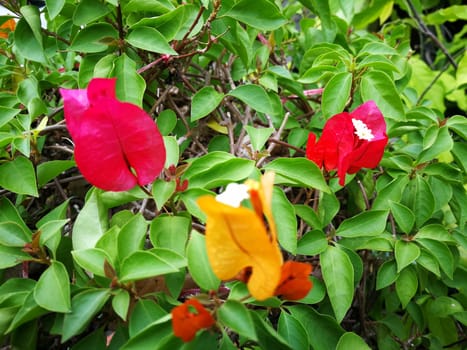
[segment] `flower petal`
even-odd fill
[[[180,338],[185,342],[191,341],[195,336],[198,330],[211,327],[216,322],[212,316],[197,299],[189,299],[183,304],[172,309],[172,324],[174,335]],[[189,309],[193,307],[193,310]]]
[[[282,257],[277,242],[270,237],[261,218],[252,210],[244,207],[234,208],[218,202],[211,196],[203,196],[198,199],[198,204],[207,215],[206,234],[206,243],[209,260],[214,273],[222,280],[234,278],[243,268],[252,267],[252,273],[247,284],[251,295],[260,301],[272,296],[279,280],[282,262]]]
[[[386,124],[383,116],[381,112],[374,101],[370,100],[361,105],[354,110],[350,114],[352,118],[358,119],[364,122],[372,132],[375,137],[378,135],[385,135],[386,131]]]
[[[281,278],[276,290],[275,294],[280,295],[284,298],[290,300],[298,300],[304,298],[308,293],[312,287],[312,283],[309,278],[312,271],[312,265],[308,263],[304,263],[292,261],[286,261],[282,267]]]
[[[64,101],[64,114],[67,127],[70,133],[73,138],[77,137],[79,133],[80,123],[83,114],[89,107],[89,102],[87,92],[85,89],[65,89],[61,88],[63,89],[59,89]]]
[[[91,104],[91,105],[97,103],[102,98],[106,98],[116,99],[116,78],[93,78],[90,82],[87,88],[87,92],[88,98]]]

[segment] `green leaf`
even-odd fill
[[[140,299],[136,304],[132,312],[130,317],[128,330],[131,338],[138,334],[146,328],[152,323],[167,315],[167,313],[162,307],[152,300],[144,299]]]
[[[130,350],[153,349],[162,349],[162,345],[168,342],[168,340],[175,340],[175,346],[171,345],[166,349],[178,349],[182,345],[182,341],[174,336],[173,333],[172,323],[170,321],[170,314],[165,317],[163,317],[158,320],[151,323],[136,335],[131,337],[124,345],[119,348],[122,350]]]
[[[50,312],[44,309],[37,304],[34,298],[34,293],[35,292],[31,291],[21,305],[20,309],[16,313],[6,333],[9,333],[27,322],[37,319],[41,316]]]
[[[416,177],[411,180],[405,191],[403,199],[403,204],[410,208],[415,215],[415,219],[416,227],[421,227],[425,222],[431,218],[434,210],[435,203],[435,199],[430,186],[428,182],[421,175],[417,174]]]
[[[286,312],[281,312],[279,317],[278,326],[278,334],[284,338],[293,350],[306,350],[310,348],[306,331],[301,323],[293,316]]]
[[[188,241],[186,256],[188,260],[188,267],[190,274],[195,282],[203,289],[208,291],[211,290],[218,290],[220,283],[220,281],[211,269],[206,250],[205,236],[195,231],[192,231],[189,242]]]
[[[308,339],[313,349],[326,350],[334,350],[336,347],[339,339],[345,332],[339,325],[334,318],[328,315],[318,313],[314,308],[303,305],[296,305],[288,307],[288,309],[295,318],[302,324],[308,335]]]
[[[354,293],[354,268],[348,255],[340,248],[332,246],[329,246],[320,256],[320,260],[324,282],[325,282],[331,304],[338,323],[342,321],[344,317],[351,305]]]
[[[235,97],[245,103],[256,111],[264,113],[270,115],[274,115],[275,113],[272,103],[267,93],[261,86],[252,84],[248,84],[246,85],[242,85],[230,91],[227,95]],[[251,4],[248,0],[247,3]],[[255,5],[257,4],[255,1]]]
[[[379,268],[377,273],[376,286],[376,290],[379,290],[384,288],[390,285],[395,282],[398,276],[397,267],[395,260],[391,259],[384,262]]]
[[[227,300],[217,311],[218,320],[224,325],[228,327],[240,335],[245,337],[251,340],[257,340],[257,336],[255,330],[254,324],[251,315],[246,307],[241,303],[237,301],[233,300]]]
[[[145,80],[136,72],[136,63],[129,57],[125,53],[115,60],[115,67],[113,73],[117,78],[116,91],[118,98],[124,101],[135,104],[141,107],[146,86]]]
[[[328,245],[328,241],[326,235],[320,230],[314,230],[307,233],[299,240],[296,254],[314,256],[312,255],[317,255],[321,253],[326,250]]]
[[[166,136],[173,131],[176,126],[177,122],[177,117],[174,111],[170,109],[165,109],[165,110],[161,112],[157,118],[157,125],[159,129],[159,130],[163,136]]]
[[[154,247],[167,248],[176,252],[184,256],[186,243],[188,238],[188,234],[191,228],[191,220],[183,216],[159,216],[151,221],[149,238]]]
[[[336,236],[347,237],[352,237],[375,236],[382,233],[385,230],[388,213],[388,211],[382,210],[372,210],[370,211],[363,212],[353,217],[344,220],[340,225],[336,231]]]
[[[83,52],[88,53],[101,52],[107,49],[109,45],[114,43],[118,38],[118,33],[116,29],[110,24],[106,23],[97,23],[87,26],[79,31],[77,35],[75,36],[69,49],[73,51]]]
[[[65,1],[67,0],[45,0],[46,4],[46,9],[47,9],[50,20],[53,20],[61,11],[65,4]]]
[[[57,250],[61,240],[62,236],[62,229],[69,221],[67,218],[62,220],[49,220],[38,228],[38,231],[40,231],[40,235],[39,240],[40,244],[48,247],[54,256],[55,256]]]
[[[439,296],[429,304],[429,311],[433,317],[447,317],[459,312],[463,312],[464,308],[459,301],[453,298],[446,296]]]
[[[0,128],[14,118],[21,110],[3,106],[0,106]]]
[[[72,300],[71,307],[71,313],[66,313],[63,320],[62,333],[62,343],[68,340],[72,337],[82,332],[93,318],[100,311],[107,301],[110,296],[109,289],[89,289],[91,290],[86,290],[75,295]]]
[[[351,89],[352,83],[352,73],[348,72],[342,72],[335,75],[329,80],[324,89],[322,97],[322,109],[324,117],[327,119],[334,115],[339,113],[343,111],[346,104],[350,96]]]
[[[15,222],[9,221],[0,222],[0,244],[9,247],[24,247],[25,244],[31,241],[32,236],[30,231],[26,230],[20,225]]]
[[[416,238],[415,241],[421,245],[425,250],[428,253],[434,257],[438,261],[439,265],[449,278],[452,279],[454,272],[454,258],[452,253],[448,246],[444,243],[436,240],[428,239],[422,239]]]
[[[177,272],[179,269],[155,254],[148,251],[136,251],[122,262],[120,274],[120,281],[125,282],[142,279],[153,277],[170,273]]]
[[[395,221],[403,233],[407,233],[411,232],[415,223],[415,216],[413,212],[407,207],[399,203],[394,202],[390,201],[389,204],[391,211]]]
[[[152,189],[152,194],[158,210],[161,210],[164,205],[170,198],[174,194],[176,187],[176,181],[166,181],[161,179],[157,179],[153,184]]]
[[[446,242],[455,242],[455,240],[451,233],[447,229],[446,227],[440,224],[430,224],[424,226],[419,230],[415,236],[415,239],[428,239],[441,241]]]
[[[83,26],[100,18],[108,14],[110,10],[106,5],[99,1],[91,0],[81,0],[76,7],[73,16],[73,21],[74,25],[79,26]]]
[[[179,145],[178,144],[177,139],[173,136],[163,136],[164,145],[166,150],[166,160],[164,166],[164,168],[168,168],[172,165],[177,165],[179,161],[180,153]]]
[[[401,101],[400,94],[397,90],[392,79],[387,74],[380,71],[371,70],[366,72],[362,77],[361,84],[361,91],[364,103],[365,102],[373,99],[382,112],[384,117],[401,121],[405,120],[404,108]]]
[[[28,24],[38,44],[42,47],[42,45],[41,22],[40,15],[38,7],[31,5],[25,5],[27,6],[22,6],[20,10],[24,18]]]
[[[23,261],[27,261],[30,260],[31,256],[24,252],[20,248],[16,247],[9,247],[0,245],[0,269],[4,269],[15,266],[19,264]]]
[[[23,194],[37,197],[38,195],[35,172],[32,164],[30,160],[20,155],[13,160],[0,165],[0,186],[8,190],[18,194]]]
[[[314,188],[325,192],[329,192],[329,189],[321,171],[315,163],[305,158],[277,158],[264,166],[264,170],[273,171],[276,173],[275,182],[277,184],[282,184],[308,188]]]
[[[294,255],[296,254],[297,246],[297,224],[295,212],[293,205],[289,201],[287,197],[281,189],[275,186],[273,190],[272,210],[277,229],[278,240],[282,248]]]
[[[251,145],[254,151],[261,151],[261,150],[270,136],[271,136],[275,129],[271,128],[259,128],[248,125],[244,125],[246,126],[244,127],[247,132],[250,139]]]
[[[439,264],[435,257],[423,249],[421,249],[420,254],[416,262],[427,270],[431,272],[437,276],[437,277],[441,277],[441,274]]]
[[[37,172],[38,186],[41,187],[47,183],[51,180],[55,178],[63,172],[67,170],[76,165],[74,161],[70,160],[51,160],[53,161],[43,162],[37,166]]]
[[[405,308],[409,302],[415,295],[417,291],[418,287],[418,280],[417,275],[413,267],[407,267],[401,271],[396,281],[396,292],[401,302],[403,308]]]
[[[72,236],[73,248],[76,250],[89,248],[93,248],[97,242],[107,229],[108,226],[107,211],[104,207],[96,189],[92,189],[84,206],[76,218],[73,228]]]
[[[401,240],[397,240],[395,244],[395,249],[394,253],[397,264],[397,271],[398,273],[404,269],[407,266],[415,261],[419,257],[420,253],[420,248],[413,242],[406,242]]]
[[[139,213],[135,215],[122,226],[120,231],[118,235],[118,257],[120,261],[122,261],[133,253],[139,251],[143,249],[146,237],[148,224],[142,214]]]
[[[224,94],[217,92],[214,87],[210,86],[206,86],[196,92],[192,99],[191,110],[191,121],[193,122],[202,118],[208,115],[217,108],[224,98]]]
[[[285,23],[285,19],[282,15],[277,7],[273,2],[266,0],[257,0],[253,2],[248,0],[241,0],[236,2],[234,6],[225,13],[225,15],[263,31],[268,31],[277,29]]]
[[[421,152],[417,160],[417,164],[419,164],[432,160],[437,157],[442,153],[447,152],[451,150],[454,144],[448,128],[447,126],[442,126],[439,130],[436,136],[436,139],[433,141],[431,146]]]
[[[52,261],[50,266],[42,273],[34,289],[34,297],[37,304],[43,308],[53,312],[60,312],[64,313],[70,311],[71,304],[70,303],[70,280],[65,266],[60,261]]]
[[[110,263],[111,259],[108,255],[103,249],[95,248],[87,248],[89,249],[74,250],[71,252],[74,259],[79,266],[95,275],[105,277],[106,275],[104,268],[105,261]]]
[[[126,322],[130,304],[130,297],[129,292],[123,289],[121,289],[117,291],[112,300],[112,307],[116,314],[124,321]]]
[[[167,39],[157,30],[153,28],[144,26],[140,26],[133,29],[127,37],[126,40],[129,44],[133,46],[144,50],[158,53],[162,54],[175,55],[179,55],[169,44]]]
[[[371,349],[360,336],[352,332],[347,332],[341,336],[337,345],[336,350],[346,350],[350,349],[361,350],[371,350]]]
[[[282,338],[278,332],[274,329],[266,318],[266,317],[255,311],[250,311],[254,324],[256,332],[259,346],[262,349],[293,350],[289,345],[286,340]]]

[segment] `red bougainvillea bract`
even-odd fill
[[[172,309],[172,325],[175,336],[179,337],[185,342],[191,341],[199,330],[208,328],[214,325],[215,321],[211,314],[209,313],[197,299],[189,299],[182,304]]]
[[[166,153],[162,137],[155,123],[147,113],[139,107],[130,103],[119,101],[116,97],[116,79],[93,78],[86,89],[59,89],[64,101],[64,113],[67,126],[75,145],[75,160],[83,176],[93,185],[99,188],[110,191],[123,191],[131,189],[136,185],[145,185],[152,182],[161,172],[165,163]]]
[[[386,133],[386,124],[383,116],[381,112],[374,101],[368,101],[357,108],[352,112],[345,112],[335,115],[328,120],[325,125],[320,139],[316,143],[316,135],[310,132],[306,150],[306,157],[314,162],[319,166],[324,167],[328,171],[337,169],[337,174],[339,178],[339,183],[342,187],[345,183],[345,173],[354,174],[362,168],[375,168],[381,160],[388,140]]]

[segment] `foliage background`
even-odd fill
[[[465,119],[467,71],[464,24],[467,8],[461,1],[363,0],[346,1],[196,0],[185,2],[170,0],[49,0],[44,3],[6,0],[0,1],[18,19],[16,30],[0,41],[0,263],[0,333],[3,344],[19,349],[106,348],[107,336],[113,335],[109,349],[175,348],[352,349],[378,348],[463,349],[466,343],[467,299],[466,203],[465,186],[467,124]],[[188,295],[216,291],[219,285],[206,260],[203,234],[205,217],[194,201],[202,194],[214,193],[231,182],[240,182],[268,168],[277,174],[273,208],[284,254],[297,260],[312,262],[314,287],[306,298],[294,304],[274,298],[260,304],[247,298],[243,283],[229,283],[230,295],[216,310],[217,330],[201,332],[193,342],[184,344],[171,333],[170,310]],[[63,121],[62,104],[57,88],[85,88],[92,77],[117,77],[117,97],[143,107],[156,121],[164,137],[168,155],[165,173],[152,184],[152,197],[138,189],[115,194],[89,187],[74,166],[73,146]],[[358,173],[342,188],[303,156],[308,132],[319,133],[328,117],[369,100],[375,100],[387,120],[390,142],[379,168]]]

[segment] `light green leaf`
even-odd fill
[[[1,127],[6,124],[16,116],[22,110],[4,106],[0,106],[0,127]]]
[[[328,294],[337,322],[340,323],[350,307],[353,299],[354,291],[354,271],[353,266],[349,257],[342,249],[333,246],[329,246],[320,256],[320,260],[324,282],[325,282]]]
[[[37,197],[38,195],[35,172],[32,164],[30,160],[20,155],[13,160],[0,165],[0,186],[15,193],[28,195]]]
[[[184,216],[157,216],[151,223],[149,237],[154,247],[167,248],[183,255],[185,254],[185,248],[188,237],[188,234],[191,228],[191,220]]]
[[[191,110],[191,121],[193,122],[202,118],[206,116],[216,109],[222,101],[224,97],[224,94],[218,92],[211,86],[206,86],[196,92],[192,99]]]
[[[266,92],[261,86],[252,84],[242,85],[230,91],[228,94],[229,95],[237,98],[249,106],[257,111],[270,115],[274,115],[275,111],[269,97]]]
[[[330,191],[321,171],[315,163],[305,158],[278,158],[265,165],[264,170],[273,171],[276,173],[275,182],[277,184],[283,184],[308,188],[314,188],[326,192]]]
[[[336,350],[350,350],[348,349],[357,350],[371,350],[371,349],[360,336],[352,332],[347,332],[341,336],[337,345]]]
[[[272,128],[259,128],[248,125],[244,127],[248,134],[250,138],[251,145],[254,151],[260,151],[263,147],[268,139],[272,134],[275,130]]]
[[[388,211],[382,210],[373,210],[369,211],[363,212],[353,217],[344,220],[340,225],[336,231],[336,236],[347,237],[354,237],[371,236],[375,236],[382,233],[385,229],[388,215]]]
[[[110,24],[106,23],[95,23],[97,24],[92,24],[79,31],[77,35],[75,36],[69,49],[74,51],[90,53],[101,52],[107,49],[109,45],[114,44],[118,37],[118,33],[116,29]]]
[[[115,60],[115,65],[113,73],[117,78],[116,89],[117,96],[122,100],[128,102],[135,104],[141,107],[146,85],[145,80],[136,71],[136,63],[129,57],[125,53]]]
[[[376,286],[376,290],[379,290],[384,288],[394,283],[398,276],[397,267],[395,260],[391,259],[384,262],[379,268],[377,273]]]
[[[272,211],[277,229],[278,240],[282,248],[294,255],[296,254],[297,246],[297,222],[294,207],[289,201],[287,197],[281,189],[277,187],[273,187]]]
[[[142,214],[138,213],[130,219],[122,226],[120,231],[118,235],[118,257],[120,261],[122,261],[133,253],[139,251],[143,250],[146,237],[148,224]]]
[[[266,0],[257,0],[253,1],[247,0],[239,0],[235,4],[225,15],[258,29],[265,31],[275,30],[285,23],[285,19],[282,15],[277,7],[273,2]]]
[[[73,23],[77,26],[83,26],[100,18],[104,16],[110,12],[110,9],[106,5],[99,1],[91,0],[81,0],[76,7],[73,16]]]
[[[30,231],[24,229],[22,226],[15,222],[9,221],[0,222],[0,244],[9,247],[24,247],[25,244],[31,241],[32,236]]]
[[[117,315],[124,321],[128,320],[127,319],[127,315],[129,310],[130,302],[130,297],[129,292],[123,289],[121,289],[117,291],[112,300],[112,307]]]
[[[66,0],[45,0],[46,4],[46,8],[48,12],[49,18],[52,20],[60,13],[65,4]]]
[[[419,257],[420,253],[420,248],[413,242],[406,242],[401,240],[397,240],[395,244],[395,250],[394,252],[397,264],[397,271],[398,273],[404,269],[407,266],[415,261]]]
[[[43,162],[37,166],[37,172],[38,186],[41,187],[51,180],[58,176],[58,175],[74,166],[75,166],[75,162],[71,160],[51,160],[53,161]]]
[[[322,97],[322,108],[323,114],[326,119],[334,115],[343,111],[346,104],[349,98],[352,84],[352,73],[348,72],[342,72],[335,75],[329,80],[324,89]]]
[[[176,188],[176,183],[174,180],[170,181],[163,180],[158,178],[153,184],[152,189],[153,198],[156,203],[158,211],[159,209],[160,211],[169,198],[173,195]]]
[[[87,248],[89,249],[74,250],[71,252],[74,259],[79,266],[95,275],[105,277],[106,275],[104,268],[105,260],[109,263],[111,262],[111,258],[108,255],[103,249],[95,248]]]
[[[163,275],[169,273],[173,273],[178,271],[179,269],[155,254],[148,251],[136,251],[122,262],[120,274],[120,281],[125,282],[142,279]]]
[[[407,207],[402,204],[390,201],[389,204],[393,216],[395,221],[402,231],[407,234],[411,232],[415,223],[415,216],[413,212]]]
[[[65,267],[60,261],[52,261],[50,266],[42,273],[34,289],[34,297],[37,304],[45,309],[54,312],[60,312],[62,313],[69,312],[71,307],[70,298],[70,281],[69,276]]]
[[[144,50],[158,53],[162,54],[175,55],[179,55],[169,44],[167,39],[157,30],[153,28],[144,26],[140,26],[133,29],[127,37],[126,40],[129,44],[133,46]]]
[[[278,332],[287,342],[291,346],[293,350],[306,350],[310,348],[306,331],[301,323],[293,316],[286,312],[281,312],[279,317],[278,326]]]
[[[218,320],[223,324],[242,336],[246,337],[248,339],[253,340],[257,340],[257,336],[255,330],[254,324],[250,314],[247,308],[241,303],[237,301],[233,300],[227,300],[217,311]]]

